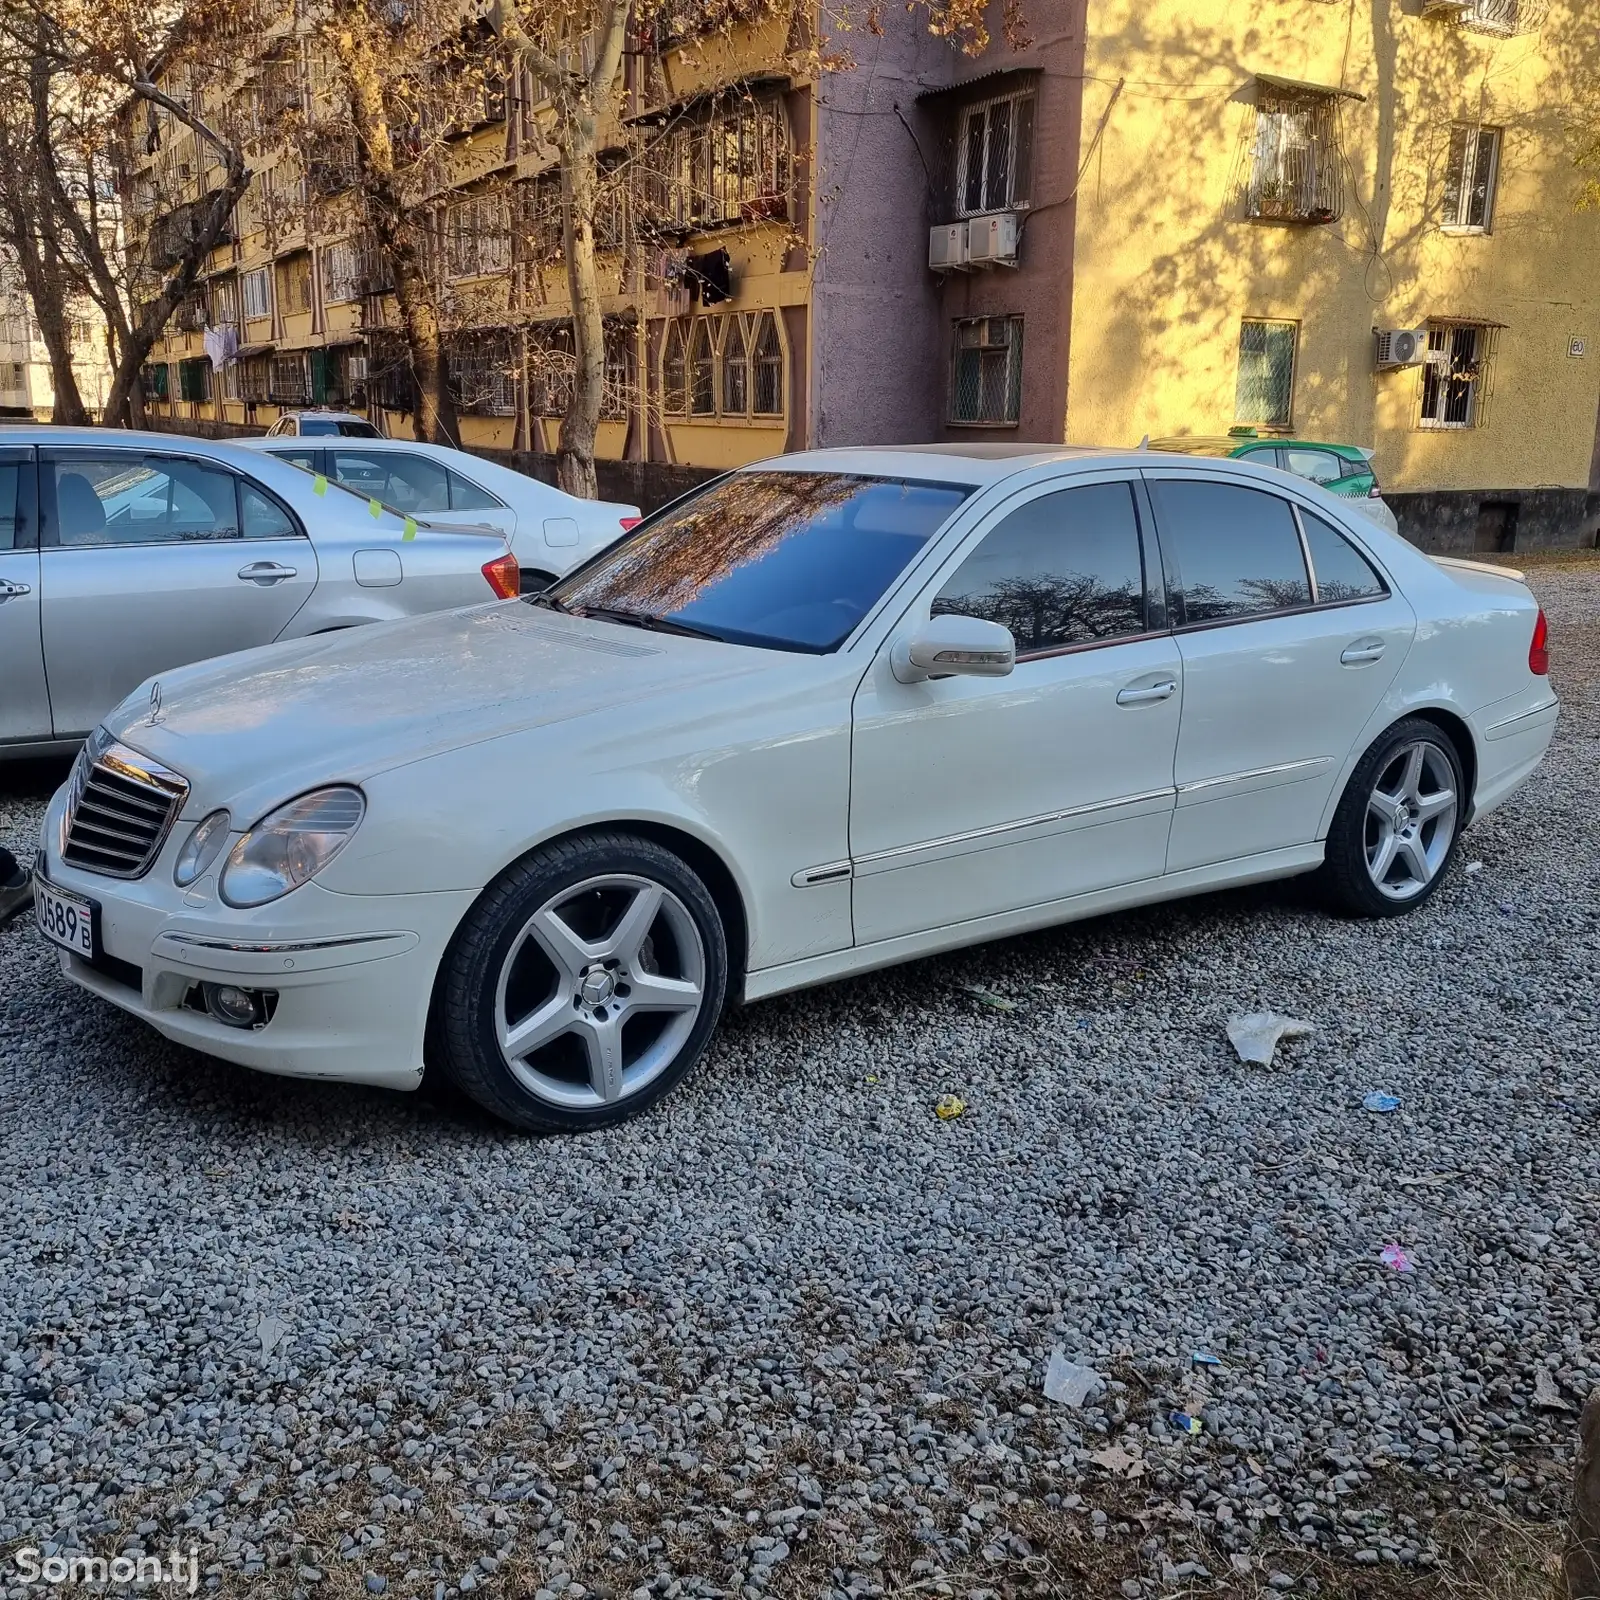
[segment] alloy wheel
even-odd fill
[[[548,1103],[579,1110],[612,1105],[636,1095],[670,1066],[691,1034],[706,1001],[706,952],[693,916],[678,895],[652,879],[631,874],[605,874],[563,889],[540,906],[515,936],[502,963],[496,986],[495,1027],[500,1049],[511,1072],[529,1092]]]
[[[1365,852],[1368,871],[1374,886],[1390,900],[1407,901],[1423,893],[1438,874],[1448,855],[1457,828],[1458,806],[1454,769],[1448,754],[1431,740],[1415,740],[1398,747],[1378,775],[1367,805],[1365,824]]]

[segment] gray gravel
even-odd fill
[[[1600,1381],[1600,1046],[1594,976],[1600,956],[1600,570],[1537,572],[1566,709],[1553,756],[1524,794],[1469,834],[1461,868],[1424,914],[1396,926],[1332,922],[1286,885],[1119,916],[764,1004],[732,1019],[695,1081],[642,1123],[574,1142],[517,1138],[452,1103],[259,1078],[173,1047],[63,983],[28,927],[0,928],[0,1544],[159,1552],[194,1542],[213,1584],[256,1573],[272,1595],[611,1595],[1058,1592],[1097,1573],[1110,1594],[1161,1595],[1192,1581],[1314,1588],[1313,1567],[1438,1561],[1435,1518],[1495,1501],[1538,1518],[1560,1510],[1572,1415],[1534,1405],[1535,1384],[1572,1406]],[[1267,1071],[1239,1064],[1223,1035],[1228,1014],[1270,1007],[1319,1024]],[[0,841],[27,845],[54,772],[0,776]],[[1077,1411],[1046,1401],[1040,1386],[1053,1348],[1108,1380]],[[1360,1109],[1374,1088],[1403,1098],[1390,1117]],[[952,1123],[932,1114],[947,1091],[970,1108]],[[1401,1275],[1378,1260],[1392,1242],[1415,1264]],[[0,1593],[22,1592],[0,1558]]]

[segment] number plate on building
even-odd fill
[[[96,953],[94,936],[95,906],[91,901],[63,892],[36,877],[34,887],[36,917],[39,929],[48,940],[86,959],[93,959]]]

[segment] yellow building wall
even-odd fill
[[[1078,189],[1066,435],[1072,442],[1131,445],[1144,435],[1224,433],[1233,424],[1241,318],[1287,319],[1300,322],[1292,433],[1375,448],[1380,481],[1397,490],[1588,484],[1600,383],[1600,216],[1579,214],[1560,110],[1584,75],[1600,75],[1600,28],[1580,14],[1588,0],[1557,0],[1540,34],[1496,39],[1428,18],[1397,3],[1306,4],[1306,0],[1090,0],[1082,148],[1099,135]],[[1276,225],[1243,220],[1239,194],[1253,129],[1256,72],[1355,91],[1338,112],[1345,165],[1345,215],[1330,226]],[[1419,327],[1432,315],[1505,323],[1497,337],[1482,425],[1457,431],[1418,428],[1421,370],[1375,371],[1373,327]],[[1476,121],[1505,128],[1492,233],[1452,237],[1437,226],[1451,123]],[[1567,356],[1573,337],[1587,338],[1587,357]]]

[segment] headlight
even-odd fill
[[[174,870],[174,880],[178,887],[187,887],[209,870],[226,844],[230,828],[230,815],[226,809],[211,813],[195,826],[179,854]]]
[[[241,909],[268,903],[308,881],[332,861],[353,834],[364,816],[365,800],[359,789],[338,785],[306,794],[269,814],[239,840],[229,854],[220,885],[222,900]]]

